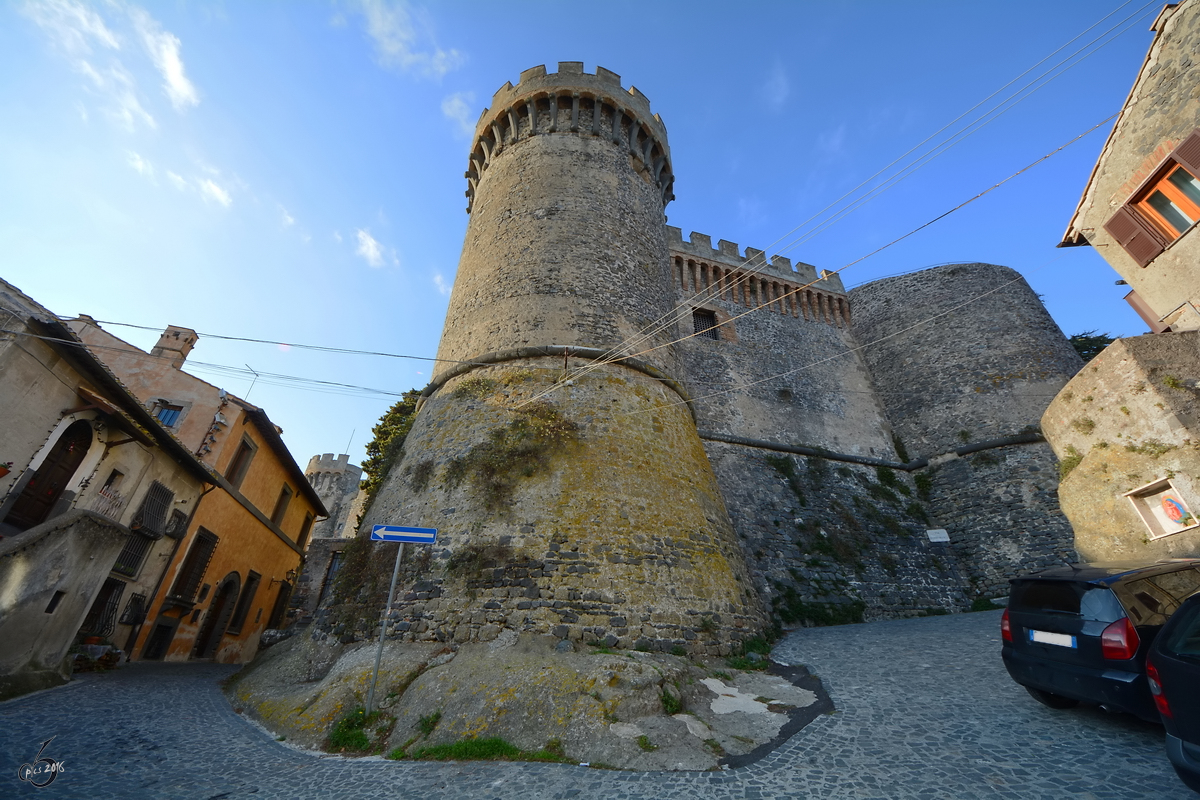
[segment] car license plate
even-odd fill
[[[1076,637],[1071,635],[1034,630],[1030,629],[1029,636],[1031,641],[1041,643],[1071,648],[1077,648]]]

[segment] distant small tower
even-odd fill
[[[681,383],[673,310],[664,209],[672,197],[673,177],[665,127],[639,90],[622,88],[619,76],[603,68],[586,75],[580,62],[563,62],[555,75],[538,66],[523,72],[518,85],[505,84],[479,119],[466,173],[469,223],[438,354],[440,362],[405,444],[405,459],[392,470],[363,522],[432,526],[441,531],[429,582],[402,609],[404,636],[465,641],[494,638],[504,628],[630,647],[722,653],[762,628],[763,614]],[[577,428],[577,437],[566,450],[531,462],[495,457],[543,401]],[[514,494],[504,508],[490,508],[462,474],[476,461],[496,479],[515,482]]]
[[[315,524],[312,531],[312,538],[342,538],[353,535],[357,520],[350,516],[355,507],[361,512],[361,503],[355,502],[359,494],[362,471],[360,467],[349,463],[349,456],[345,454],[335,456],[328,453],[312,457],[304,473],[329,512],[329,517]]]

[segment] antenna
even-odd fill
[[[251,371],[254,375],[254,379],[253,379],[249,389],[247,390],[245,399],[248,400],[250,393],[253,389],[259,375],[256,371],[247,364],[246,365],[247,369]]]

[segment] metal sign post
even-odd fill
[[[371,682],[365,706],[365,712],[368,716],[373,712],[374,698],[382,655],[387,622],[389,617],[401,562],[407,543],[431,544],[436,541],[437,529],[377,525],[372,528],[370,539],[374,541],[387,541],[400,543],[396,558],[389,590],[382,617],[378,645]]]

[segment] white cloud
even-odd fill
[[[444,98],[441,105],[442,114],[455,123],[462,134],[467,138],[473,137],[475,126],[475,119],[472,115],[472,111],[474,99],[474,94],[469,92],[458,92]]]
[[[446,282],[443,276],[439,273],[435,273],[433,277],[433,281],[438,292],[443,295],[448,295],[450,291],[450,287]]]
[[[81,3],[70,0],[31,0],[23,5],[23,13],[49,34],[67,54],[78,57],[92,53],[92,44],[98,44],[106,48],[120,50],[120,45],[116,37],[107,27],[99,15]]]
[[[776,61],[769,73],[765,82],[760,88],[760,93],[763,99],[770,108],[775,111],[781,110],[790,93],[790,83],[781,62]]]
[[[339,231],[334,230],[333,235],[334,239],[339,243],[343,242],[343,238]]]
[[[295,222],[295,220],[284,207],[280,206],[282,218],[281,220],[284,227],[291,227]]]
[[[84,62],[88,69],[87,75],[97,82],[97,88],[108,94],[115,105],[105,110],[106,114],[129,132],[134,132],[139,121],[152,129],[157,127],[156,121],[143,107],[137,95],[135,81],[119,62],[115,62],[105,75],[98,73]]]
[[[134,151],[127,151],[127,163],[136,171],[142,175],[152,179],[154,175],[154,169],[151,163]]]
[[[183,177],[173,172],[168,170],[166,174],[168,178],[175,187],[181,191],[187,189],[187,182]]]
[[[156,128],[155,120],[143,106],[138,95],[136,81],[113,51],[121,51],[120,40],[95,11],[74,0],[31,0],[23,5],[23,13],[36,23],[63,52],[75,70],[84,76],[90,87],[107,105],[101,109],[107,117],[131,133],[141,124],[151,128]],[[108,67],[93,62],[93,56],[107,53]]]
[[[198,181],[199,187],[203,196],[210,198],[218,202],[225,207],[229,207],[232,203],[232,199],[228,192],[210,179],[205,178]]]
[[[364,258],[369,265],[377,268],[383,266],[384,262],[382,250],[380,243],[372,237],[368,231],[364,229],[357,229],[356,234],[358,244],[355,253]]]
[[[180,55],[181,41],[171,33],[163,30],[158,22],[151,17],[145,10],[131,6],[129,13],[145,48],[155,66],[163,78],[165,91],[175,109],[180,112],[188,106],[199,105],[199,98],[194,86],[186,76],[183,62]]]
[[[396,67],[404,71],[412,70],[428,77],[440,77],[461,65],[464,59],[457,50],[443,50],[431,41],[427,51],[420,50],[419,38],[431,38],[428,33],[419,31],[410,4],[405,0],[390,2],[383,0],[360,0],[359,4],[366,23],[366,31],[374,42],[378,61],[385,66]]]

